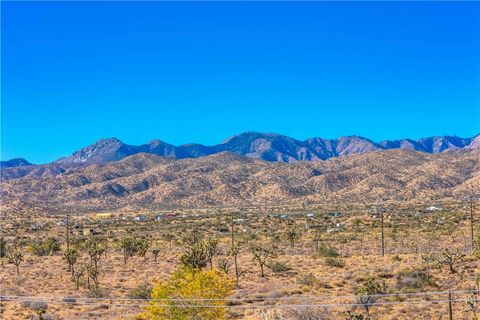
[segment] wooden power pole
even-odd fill
[[[470,203],[470,227],[471,245],[471,249],[473,253],[474,245],[474,209],[474,199],[473,195],[470,195],[469,199]]]
[[[67,213],[66,218],[66,236],[67,246],[67,250],[71,249],[70,248],[69,225],[69,216]]]
[[[385,256],[385,245],[384,228],[384,215],[383,208],[380,209],[381,225],[381,243],[382,257]]]
[[[453,320],[453,316],[452,301],[452,294],[449,290],[448,297],[449,301],[448,299],[449,306],[448,304],[449,314],[449,320]]]
[[[231,245],[233,250],[234,244],[235,246],[234,231],[234,214],[232,210],[231,215]]]

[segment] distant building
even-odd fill
[[[431,213],[437,211],[442,211],[443,209],[444,208],[433,206],[434,205],[430,206],[422,210],[420,210],[420,212],[425,213]]]
[[[95,231],[96,230],[92,228],[88,228],[83,230],[83,235],[85,236],[89,236],[96,235],[99,233]]]
[[[99,213],[95,215],[95,218],[100,219],[107,219],[112,217],[112,214],[110,213]]]
[[[40,230],[44,228],[43,224],[39,223],[33,223],[30,227],[31,230],[35,231]]]
[[[176,217],[175,216],[174,214],[160,214],[156,216],[155,220],[159,221],[168,219],[172,219]]]
[[[145,222],[146,220],[146,216],[142,215],[140,215],[134,218],[134,220],[138,222]]]
[[[338,217],[342,216],[342,212],[338,211],[333,211],[335,212],[331,212],[327,214],[331,217]]]

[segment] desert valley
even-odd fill
[[[182,157],[177,147],[159,149],[127,146],[116,139],[103,140],[50,164],[33,165],[22,159],[2,163],[1,197],[2,201],[2,315],[9,319],[31,316],[44,319],[117,319],[150,318],[177,310],[179,319],[331,319],[411,319],[412,314],[424,319],[445,319],[450,308],[458,319],[473,319],[478,312],[479,284],[479,245],[476,195],[480,187],[479,136],[469,139],[441,137],[433,139],[429,149],[419,150],[403,142],[389,148],[359,137],[323,144],[331,147],[326,157],[295,140],[275,134],[244,133],[224,142],[234,144],[228,148],[188,146],[196,150],[219,150]],[[186,293],[181,303],[174,300],[150,300],[161,296],[155,286],[169,281],[180,265],[214,271],[226,293],[217,297],[216,292]],[[465,141],[455,146],[450,141]]]

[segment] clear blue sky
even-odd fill
[[[2,159],[22,156],[35,163],[48,162],[102,138],[115,136],[129,144],[141,144],[156,138],[175,144],[191,142],[214,144],[233,134],[249,130],[281,133],[300,139],[316,136],[330,138],[355,134],[376,140],[437,135],[472,136],[480,132],[480,25],[480,4],[476,2],[449,3],[419,2],[328,2],[280,3],[234,2],[221,3],[151,2],[134,3],[126,2],[8,2],[2,1],[2,82],[1,111]]]

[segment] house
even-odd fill
[[[156,216],[155,220],[158,221],[159,221],[167,219],[171,219],[175,218],[175,215],[173,214],[160,214]]]
[[[44,228],[43,224],[39,223],[33,223],[30,228],[31,230],[36,231],[40,230]]]
[[[422,210],[419,211],[422,213],[431,213],[437,211],[442,211],[443,209],[444,208],[434,206],[433,204],[432,206],[430,206]]]
[[[336,211],[328,213],[328,216],[333,217],[340,217],[342,214],[343,213],[339,211]]]
[[[140,215],[134,218],[134,220],[138,222],[145,222],[146,220],[146,216],[142,215]]]
[[[112,214],[110,213],[99,213],[95,215],[95,218],[100,219],[107,219],[112,217]]]
[[[307,229],[312,229],[325,231],[327,229],[326,226],[318,224],[307,224],[306,222],[305,227]]]
[[[340,223],[336,223],[334,228],[330,228],[325,231],[328,233],[338,232],[344,229],[345,227],[344,225]]]
[[[95,231],[96,230],[92,228],[88,228],[83,230],[83,235],[85,236],[89,236],[96,235],[99,233]]]
[[[307,213],[307,215],[306,216],[310,218],[314,217],[314,213]]]

